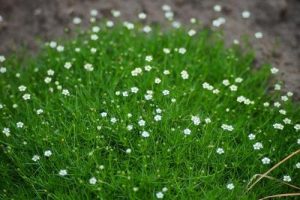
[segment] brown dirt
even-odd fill
[[[285,82],[287,90],[295,92],[296,98],[300,99],[300,1],[298,0],[204,0],[106,0],[0,0],[0,14],[3,18],[2,23],[0,20],[0,53],[9,53],[17,50],[24,46],[32,52],[35,52],[38,48],[39,41],[43,41],[53,39],[63,35],[65,28],[73,28],[72,22],[73,16],[78,16],[82,17],[86,25],[89,18],[89,11],[96,8],[99,12],[99,17],[111,17],[110,10],[115,9],[122,11],[122,19],[131,20],[137,19],[137,14],[142,11],[147,13],[149,22],[160,22],[164,21],[164,17],[161,7],[164,3],[171,6],[175,13],[175,18],[184,23],[189,21],[192,16],[201,20],[204,26],[211,26],[211,21],[219,16],[223,16],[227,19],[223,27],[225,34],[226,42],[231,43],[233,39],[239,39],[244,35],[250,35],[250,41],[257,53],[257,65],[264,62],[268,62],[279,68],[282,73],[281,79]],[[248,10],[252,13],[249,19],[242,19],[241,14],[243,10]],[[223,8],[221,13],[214,12],[212,7],[216,4],[220,4]],[[262,32],[265,36],[259,40],[255,39],[253,35],[258,31]]]

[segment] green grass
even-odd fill
[[[290,93],[286,95],[273,87],[274,81],[268,65],[261,66],[259,70],[254,70],[252,64],[254,57],[253,53],[242,51],[239,46],[225,47],[221,33],[207,30],[200,30],[191,38],[184,29],[170,29],[164,32],[155,27],[149,34],[139,31],[139,24],[132,31],[120,25],[110,28],[101,25],[100,33],[85,32],[78,35],[75,40],[59,43],[64,46],[64,52],[59,52],[48,44],[35,58],[17,59],[21,56],[13,56],[0,64],[8,70],[0,75],[0,128],[1,132],[0,167],[0,199],[60,199],[64,200],[87,199],[157,199],[156,195],[166,187],[167,191],[163,192],[165,199],[256,199],[267,195],[294,191],[285,185],[265,179],[246,194],[246,186],[253,175],[264,172],[283,158],[299,148],[297,141],[300,137],[297,124],[300,120],[299,104],[292,102]],[[296,156],[275,170],[271,175],[281,180],[285,174],[292,178],[290,184],[300,185],[299,170],[296,166],[300,156]],[[142,73],[137,76],[132,76],[132,71],[136,68],[142,68]],[[259,150],[254,150],[253,145],[260,141],[264,147]],[[198,116],[201,121],[199,125],[193,124],[192,116]],[[261,159],[268,156],[272,163],[263,165]],[[223,124],[231,125],[234,130],[228,131],[221,128]],[[277,122],[284,126],[283,131],[272,127]],[[93,66],[93,71],[88,71],[83,67],[88,63]],[[188,74],[188,79],[183,79],[180,73],[185,70]],[[236,100],[243,95],[247,100],[243,104]],[[67,170],[67,176],[58,175],[61,169]],[[43,155],[48,149],[53,153],[49,158]],[[186,53],[180,55],[178,48],[186,48]],[[98,35],[99,40],[90,40],[92,34]],[[66,62],[70,62],[72,66],[69,70],[64,67]],[[151,135],[146,138],[142,136],[142,131],[146,131]],[[152,99],[146,100],[144,96],[152,92]],[[93,185],[89,181],[93,176],[98,181]],[[30,100],[23,100],[24,94],[30,94]],[[218,154],[216,148],[223,148],[224,154]],[[232,190],[226,189],[229,183],[235,184]],[[21,91],[17,88],[22,85],[26,86],[26,91]],[[162,48],[168,48],[172,51],[166,55]],[[25,123],[22,128],[17,128],[17,122]],[[252,141],[248,137],[251,132],[256,136]],[[145,60],[149,54],[154,59],[149,62]],[[138,93],[131,92],[132,87],[138,87]],[[156,115],[162,116],[160,121],[153,120]],[[31,160],[36,154],[41,158],[36,161]],[[62,95],[64,89],[69,90],[69,95]],[[45,77],[51,77],[51,82],[45,83]],[[202,87],[205,82],[211,84],[206,89]],[[237,86],[237,91],[231,91],[231,85]],[[144,70],[147,65],[152,66],[150,71]],[[163,95],[163,90],[169,90],[169,95]],[[146,122],[144,126],[139,125],[141,119]],[[91,53],[91,48],[97,48],[96,53]],[[275,102],[280,102],[280,107],[273,106]],[[162,81],[158,84],[154,83],[156,78]],[[128,125],[133,125],[132,131],[127,129]],[[39,109],[44,111],[40,114],[36,114]],[[101,116],[104,112],[108,113],[106,117]],[[74,48],[80,48],[80,52],[76,52]],[[265,106],[264,102],[269,102],[270,106]],[[225,85],[227,79],[230,85]]]

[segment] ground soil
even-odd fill
[[[73,28],[72,19],[76,16],[81,16],[85,25],[89,19],[89,11],[96,8],[99,12],[99,18],[111,18],[110,9],[116,9],[122,11],[122,19],[131,20],[136,20],[139,12],[145,12],[148,16],[148,22],[156,23],[165,21],[163,12],[160,7],[164,4],[169,4],[175,12],[175,18],[183,23],[189,22],[189,19],[193,17],[199,19],[204,26],[210,26],[213,19],[222,16],[226,18],[226,22],[223,27],[227,43],[231,43],[235,39],[240,39],[244,35],[248,35],[251,43],[256,52],[257,58],[255,65],[259,66],[261,63],[268,62],[280,69],[281,73],[280,79],[286,84],[286,89],[294,92],[297,99],[300,99],[300,0],[0,0],[0,14],[2,17],[2,22],[0,16],[0,54],[8,54],[24,47],[30,52],[36,52],[41,42],[55,39],[61,37],[67,28]],[[241,12],[248,9],[251,13],[250,18],[246,20],[241,17]],[[254,32],[261,31],[265,35],[261,40],[255,39]],[[223,8],[221,13],[213,11],[214,4],[220,4]]]

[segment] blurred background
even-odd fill
[[[180,22],[182,24],[189,24],[191,18],[195,18],[200,21],[199,29],[205,27],[213,27],[213,20],[223,17],[226,21],[222,26],[217,28],[224,30],[225,40],[227,44],[232,44],[234,40],[242,41],[242,36],[247,35],[251,44],[256,51],[257,59],[254,64],[258,66],[262,63],[269,62],[275,67],[279,68],[282,73],[282,79],[286,85],[286,89],[295,93],[296,98],[300,98],[300,0],[0,0],[0,54],[7,54],[13,52],[18,52],[25,47],[26,51],[32,53],[36,52],[42,41],[54,40],[61,37],[64,33],[66,29],[74,29],[74,18],[81,18],[81,27],[88,27],[89,22],[91,15],[91,10],[98,10],[97,19],[114,19],[110,10],[119,10],[121,15],[119,20],[138,21],[138,14],[142,12],[148,15],[144,23],[149,24],[166,23],[165,13],[162,9],[162,5],[169,5],[174,15],[173,20]],[[262,32],[262,38],[254,37],[257,32]]]

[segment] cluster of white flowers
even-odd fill
[[[137,76],[142,74],[142,69],[140,68],[135,68],[135,69],[131,71],[131,75],[133,76]]]
[[[254,104],[254,101],[252,101],[249,99],[243,96],[239,96],[238,98],[237,96],[237,102],[242,103],[244,103],[246,105]]]
[[[233,126],[232,125],[222,124],[221,127],[222,129],[230,132],[234,130]]]

